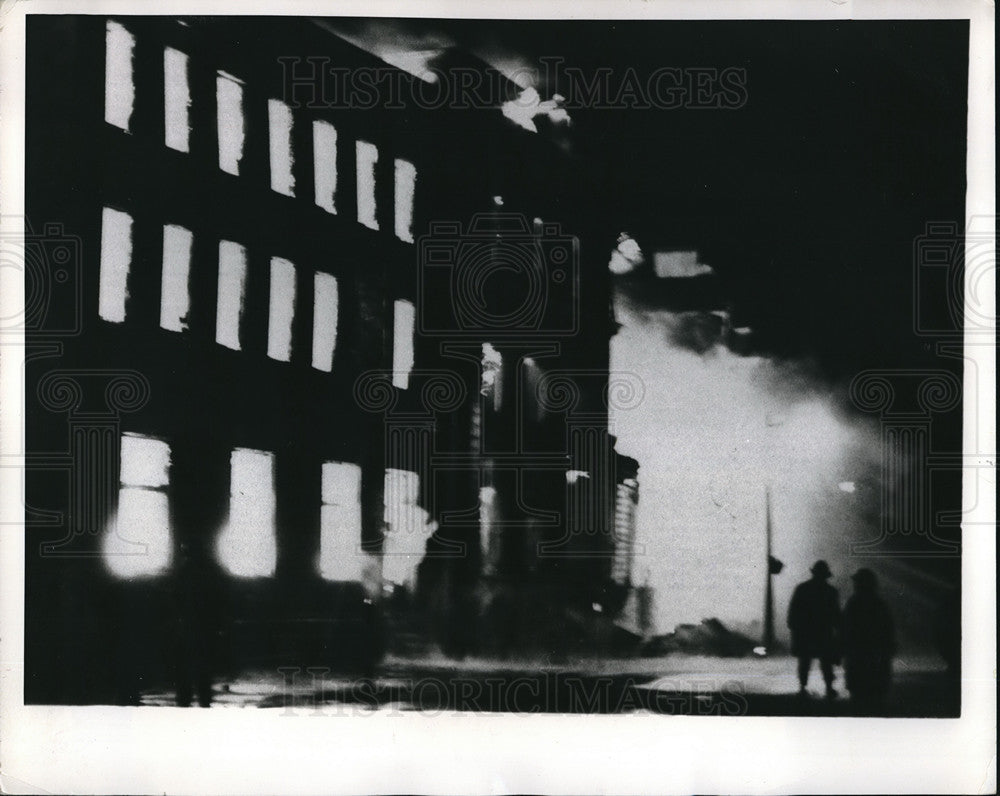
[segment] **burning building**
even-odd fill
[[[621,467],[608,426],[608,402],[634,396],[640,385],[608,376],[608,239],[586,169],[544,139],[507,121],[497,108],[423,102],[426,80],[389,65],[314,21],[33,16],[26,35],[28,240],[41,244],[37,278],[53,285],[45,312],[26,339],[26,699],[37,702],[134,702],[147,684],[169,678],[193,632],[218,641],[220,669],[314,665],[373,666],[392,631],[413,623],[450,653],[586,645],[595,611],[611,620],[626,600],[632,541],[617,545],[615,512],[636,495],[636,464]],[[376,75],[398,89],[396,100],[369,103],[329,88],[330,74]],[[512,100],[520,90],[483,64],[450,51],[436,61],[439,74],[474,68]]]

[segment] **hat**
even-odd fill
[[[816,576],[826,578],[830,578],[832,574],[826,560],[818,560],[813,566],[810,571]]]
[[[860,587],[876,588],[877,583],[877,578],[874,572],[868,568],[861,568],[851,576],[853,581]]]

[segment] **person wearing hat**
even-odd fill
[[[827,699],[834,699],[838,694],[833,687],[834,677],[833,666],[839,662],[840,603],[838,591],[827,582],[832,574],[826,561],[818,560],[811,569],[812,578],[798,585],[793,593],[788,612],[787,624],[791,632],[792,652],[798,659],[798,677],[800,685],[800,695],[807,695],[806,687],[813,659],[818,659],[825,684]]]
[[[891,679],[891,661],[896,649],[894,624],[887,605],[878,592],[877,577],[871,569],[861,568],[852,577],[854,590],[845,607],[843,622],[843,645],[846,683],[856,712],[862,715],[872,715],[882,712]]]

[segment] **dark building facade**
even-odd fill
[[[47,252],[38,274],[60,286],[26,339],[26,699],[35,702],[134,702],[148,684],[172,678],[198,680],[189,663],[213,676],[238,669],[320,665],[370,669],[400,632],[416,632],[451,654],[587,649],[624,605],[632,576],[628,502],[637,499],[637,463],[617,456],[608,427],[608,400],[633,400],[641,385],[608,374],[609,300],[607,257],[615,232],[604,227],[592,172],[540,136],[519,128],[492,107],[421,101],[421,78],[394,69],[311,20],[121,18],[29,17],[27,42],[26,197],[29,235]],[[400,101],[365,103],[329,89],[329,68],[370,73],[400,88]],[[481,63],[446,51],[435,65],[479,74],[509,100],[518,89]]]

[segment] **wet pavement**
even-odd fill
[[[670,715],[736,716],[849,716],[858,714],[848,697],[839,668],[835,685],[840,696],[831,700],[824,697],[820,674],[814,668],[806,697],[799,694],[794,659],[788,657],[720,658],[679,654],[656,659],[587,659],[553,664],[545,662],[474,659],[456,661],[442,657],[386,658],[376,671],[366,676],[340,675],[324,667],[287,666],[247,671],[213,682],[213,707],[281,710],[290,715],[342,715],[420,711],[431,714],[496,713],[648,713]],[[958,684],[934,657],[904,656],[895,661],[892,691],[877,715],[892,717],[956,717],[959,710]],[[175,705],[174,691],[168,688],[146,690],[141,697],[144,705]]]

